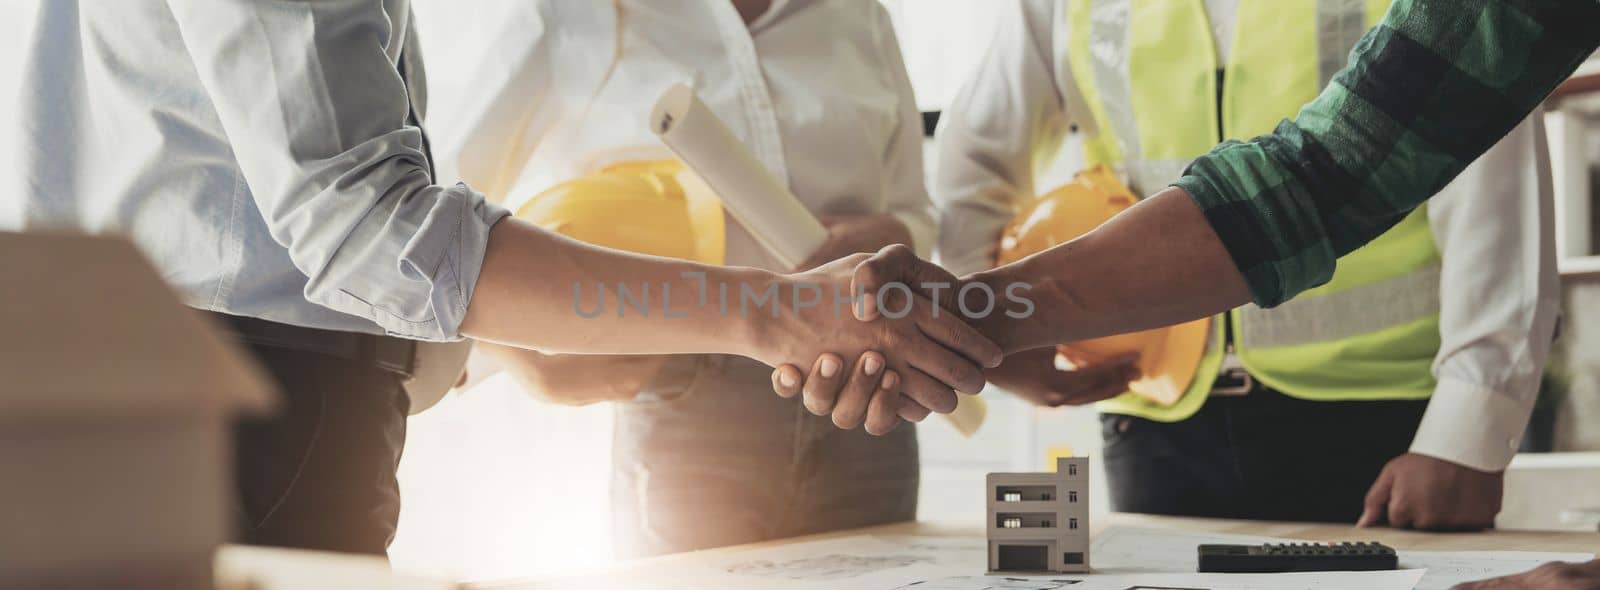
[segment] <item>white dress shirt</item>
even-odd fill
[[[482,263],[489,227],[505,213],[466,186],[436,186],[420,127],[424,82],[408,0],[323,0],[316,2],[266,2],[242,0],[52,0],[41,2],[25,64],[17,122],[21,173],[0,185],[20,206],[0,208],[0,229],[59,227],[130,235],[192,307],[304,326],[437,340],[456,339]]]
[[[1547,156],[1540,114],[1536,112],[1427,204],[1429,220],[1441,257],[1441,345],[1432,368],[1438,383],[1410,450],[1484,471],[1499,471],[1509,463],[1530,415],[1549,350],[1559,305],[1559,288],[1550,233],[1552,209]],[[1001,24],[987,55],[946,113],[939,133],[938,164],[932,193],[943,208],[939,249],[944,264],[960,275],[993,266],[1000,234],[1016,207],[1048,187],[1034,187],[1035,166],[1048,161],[1072,124],[1089,133],[1095,132],[1073,83],[1066,54],[1064,4],[1055,0],[1024,0],[997,3]],[[1207,0],[1218,37],[1227,38],[1236,0]]]
[[[891,213],[910,230],[916,249],[931,252],[937,222],[923,179],[921,120],[889,17],[880,3],[851,0],[779,0],[748,26],[728,0],[621,0],[614,2],[546,0],[521,3],[503,19],[504,24],[474,80],[480,85],[479,100],[468,107],[461,136],[440,141],[461,178],[512,209],[544,189],[618,161],[671,158],[646,123],[656,97],[674,83],[688,82],[760,161],[817,216]],[[786,270],[730,217],[727,235],[727,264]]]

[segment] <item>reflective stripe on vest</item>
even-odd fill
[[[1100,134],[1084,141],[1088,164],[1106,163],[1120,172],[1138,195],[1153,194],[1178,177],[1191,160],[1212,148],[1222,138],[1245,139],[1269,132],[1317,94],[1347,62],[1349,51],[1387,8],[1388,0],[1239,0],[1234,34],[1218,107],[1217,71],[1219,62],[1203,0],[1066,0],[1067,64]],[[1344,257],[1331,281],[1269,311],[1249,304],[1232,315],[1236,351],[1243,365],[1260,381],[1293,396],[1319,400],[1420,398],[1430,395],[1434,385],[1430,370],[1438,345],[1438,255],[1424,209],[1419,209],[1371,244]],[[1214,335],[1194,384],[1176,405],[1164,408],[1129,394],[1102,404],[1102,410],[1166,421],[1182,420],[1199,409],[1222,363],[1222,324],[1213,321]]]

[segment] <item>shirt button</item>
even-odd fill
[[[1517,438],[1509,438],[1508,441],[1508,447],[1513,451],[1517,450],[1519,446]]]

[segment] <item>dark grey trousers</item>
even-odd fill
[[[273,379],[284,401],[277,415],[247,419],[236,427],[236,479],[238,490],[238,541],[247,544],[384,555],[395,533],[401,503],[396,474],[404,441],[409,399],[396,374],[354,361],[312,352],[252,344],[248,347]]]
[[[1209,517],[1354,523],[1360,514],[1365,494],[1387,461],[1406,452],[1426,407],[1427,400],[1335,402],[1305,401],[1260,386],[1244,397],[1211,397],[1195,416],[1173,424],[1108,413],[1102,416],[1103,453],[1113,511]]]

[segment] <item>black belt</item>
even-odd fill
[[[244,343],[321,354],[370,365],[408,379],[412,376],[415,360],[416,342],[406,339],[368,334],[317,329],[283,324],[254,318],[207,312]]]

